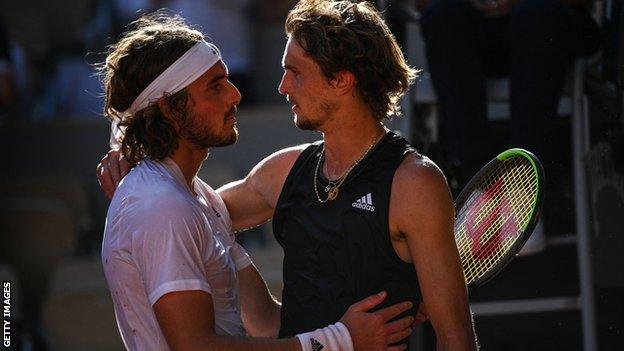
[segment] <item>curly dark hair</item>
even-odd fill
[[[295,39],[304,50],[320,67],[326,77],[331,80],[337,72],[344,70],[352,72],[356,79],[356,90],[362,99],[372,110],[379,120],[400,115],[399,100],[415,79],[417,71],[408,65],[396,40],[377,10],[369,2],[361,2],[326,0],[302,0],[289,12],[285,25],[286,34]]]
[[[198,31],[193,29],[179,16],[171,16],[162,10],[143,16],[129,25],[128,30],[117,43],[110,46],[105,63],[101,65],[105,95],[104,115],[111,119],[128,109],[142,91],[174,62],[199,41],[204,40],[204,36]],[[186,88],[174,94],[165,97],[175,120],[167,119],[155,103],[121,120],[119,125],[126,128],[121,139],[121,149],[124,155],[132,164],[136,164],[146,157],[161,160],[171,155],[178,147],[178,127],[186,121],[188,96]]]

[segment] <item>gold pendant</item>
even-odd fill
[[[333,186],[333,187],[330,188],[328,195],[328,200],[333,200],[337,198],[339,190],[338,187]]]

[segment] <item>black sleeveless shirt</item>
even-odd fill
[[[389,234],[389,210],[391,187],[395,171],[407,155],[415,151],[406,140],[389,131],[360,163],[356,165],[340,188],[336,200],[320,203],[317,199],[314,188],[314,173],[323,146],[322,142],[315,143],[306,148],[297,159],[287,178],[277,203],[273,221],[274,235],[284,250],[283,274],[284,284],[280,337],[287,337],[306,332],[335,323],[342,317],[351,304],[383,290],[388,293],[386,298],[375,310],[403,301],[412,301],[415,307],[422,300],[415,270],[412,264],[402,261],[394,251]],[[325,190],[328,181],[319,173],[317,186],[322,199],[327,197]],[[415,308],[401,315],[415,315]]]

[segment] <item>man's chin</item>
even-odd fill
[[[233,128],[232,132],[226,137],[215,142],[210,146],[213,147],[224,147],[229,146],[234,144],[238,141],[239,133],[237,129],[238,128]]]
[[[206,140],[196,141],[194,143],[198,148],[207,149],[215,147],[224,147],[229,146],[237,142],[238,138],[238,130],[234,128],[231,134],[226,135],[219,138],[211,138]]]
[[[318,126],[310,120],[304,119],[299,116],[295,114],[294,118],[294,122],[297,128],[304,130],[314,131],[317,130]]]

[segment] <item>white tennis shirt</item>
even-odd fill
[[[243,248],[234,241],[229,215],[223,201],[213,189],[197,177],[193,181],[195,195],[188,187],[181,171],[175,162],[169,158],[161,162],[145,159],[125,177],[116,191],[108,211],[102,249],[102,263],[113,301],[118,326],[127,350],[169,350],[152,308],[153,304],[165,294],[176,291],[199,290],[212,294],[216,332],[225,335],[244,335],[240,312],[237,271],[249,266],[251,262]]]

